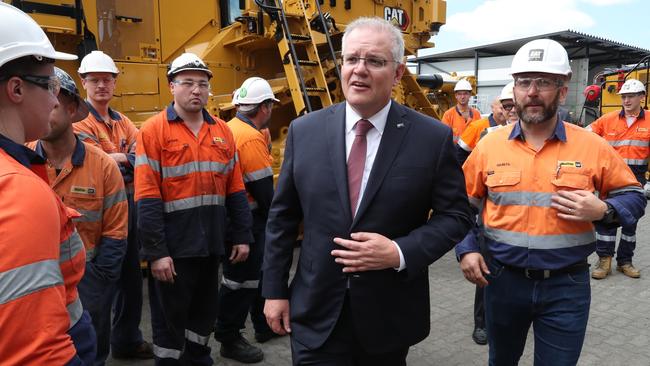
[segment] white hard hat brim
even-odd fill
[[[59,60],[74,60],[78,59],[78,56],[73,54],[66,53],[57,51],[55,51],[54,56],[55,57],[47,56],[44,57],[48,57]]]
[[[202,68],[196,67],[198,68],[186,67],[188,68],[183,68],[175,70],[171,70],[166,74],[169,76],[178,74],[182,72],[189,71],[200,71],[204,72],[210,76],[211,78],[213,75],[210,69]]]

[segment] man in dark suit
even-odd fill
[[[275,197],[270,210],[264,264],[263,295],[266,299],[265,314],[272,329],[279,334],[291,333],[293,364],[298,365],[405,365],[408,347],[424,339],[429,334],[429,291],[427,267],[458,243],[473,223],[464,187],[464,177],[456,159],[451,130],[437,121],[391,101],[391,91],[403,75],[404,42],[399,30],[381,18],[361,18],[348,25],[343,40],[342,84],[346,102],[307,115],[292,122],[286,142],[285,157]],[[297,271],[290,290],[287,285],[293,250],[301,221],[304,225],[304,234]]]

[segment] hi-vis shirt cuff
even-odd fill
[[[458,143],[457,141],[458,146],[462,148],[464,150],[468,152],[471,152],[473,149],[467,144],[461,139],[463,138],[459,138]]]
[[[256,171],[250,172],[243,174],[243,179],[244,183],[248,183],[263,179],[264,178],[271,176],[273,176],[273,171],[271,167],[266,167],[264,168]]]
[[[403,253],[402,253],[401,249],[397,243],[398,242],[392,241],[395,246],[397,249],[400,259],[400,263],[399,267],[395,268],[394,269],[399,272],[405,269],[406,267],[406,265]]]

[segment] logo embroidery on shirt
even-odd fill
[[[570,167],[581,168],[582,166],[582,165],[580,161],[558,161],[558,168],[561,167]]]
[[[221,144],[225,143],[225,139],[224,139],[220,137],[213,137],[213,143],[223,143]]]
[[[496,166],[499,167],[510,166],[510,163],[508,162],[500,162],[502,163],[497,163]]]
[[[85,194],[88,195],[95,195],[96,191],[95,188],[91,187],[72,186],[71,189],[71,193]]]
[[[108,140],[108,136],[106,134],[102,132],[102,133],[99,134],[99,139],[104,140]]]
[[[637,132],[648,132],[648,128],[638,127],[637,130]]]

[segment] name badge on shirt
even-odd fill
[[[570,167],[581,168],[582,166],[581,162],[579,161],[558,161],[558,168],[563,167]]]
[[[91,187],[72,186],[71,189],[71,193],[83,194],[90,195],[95,195],[96,191],[95,188]]]
[[[638,127],[637,130],[637,132],[647,132],[649,131],[648,128]]]
[[[221,137],[213,137],[213,144],[215,144],[219,143],[224,144],[226,140]]]

